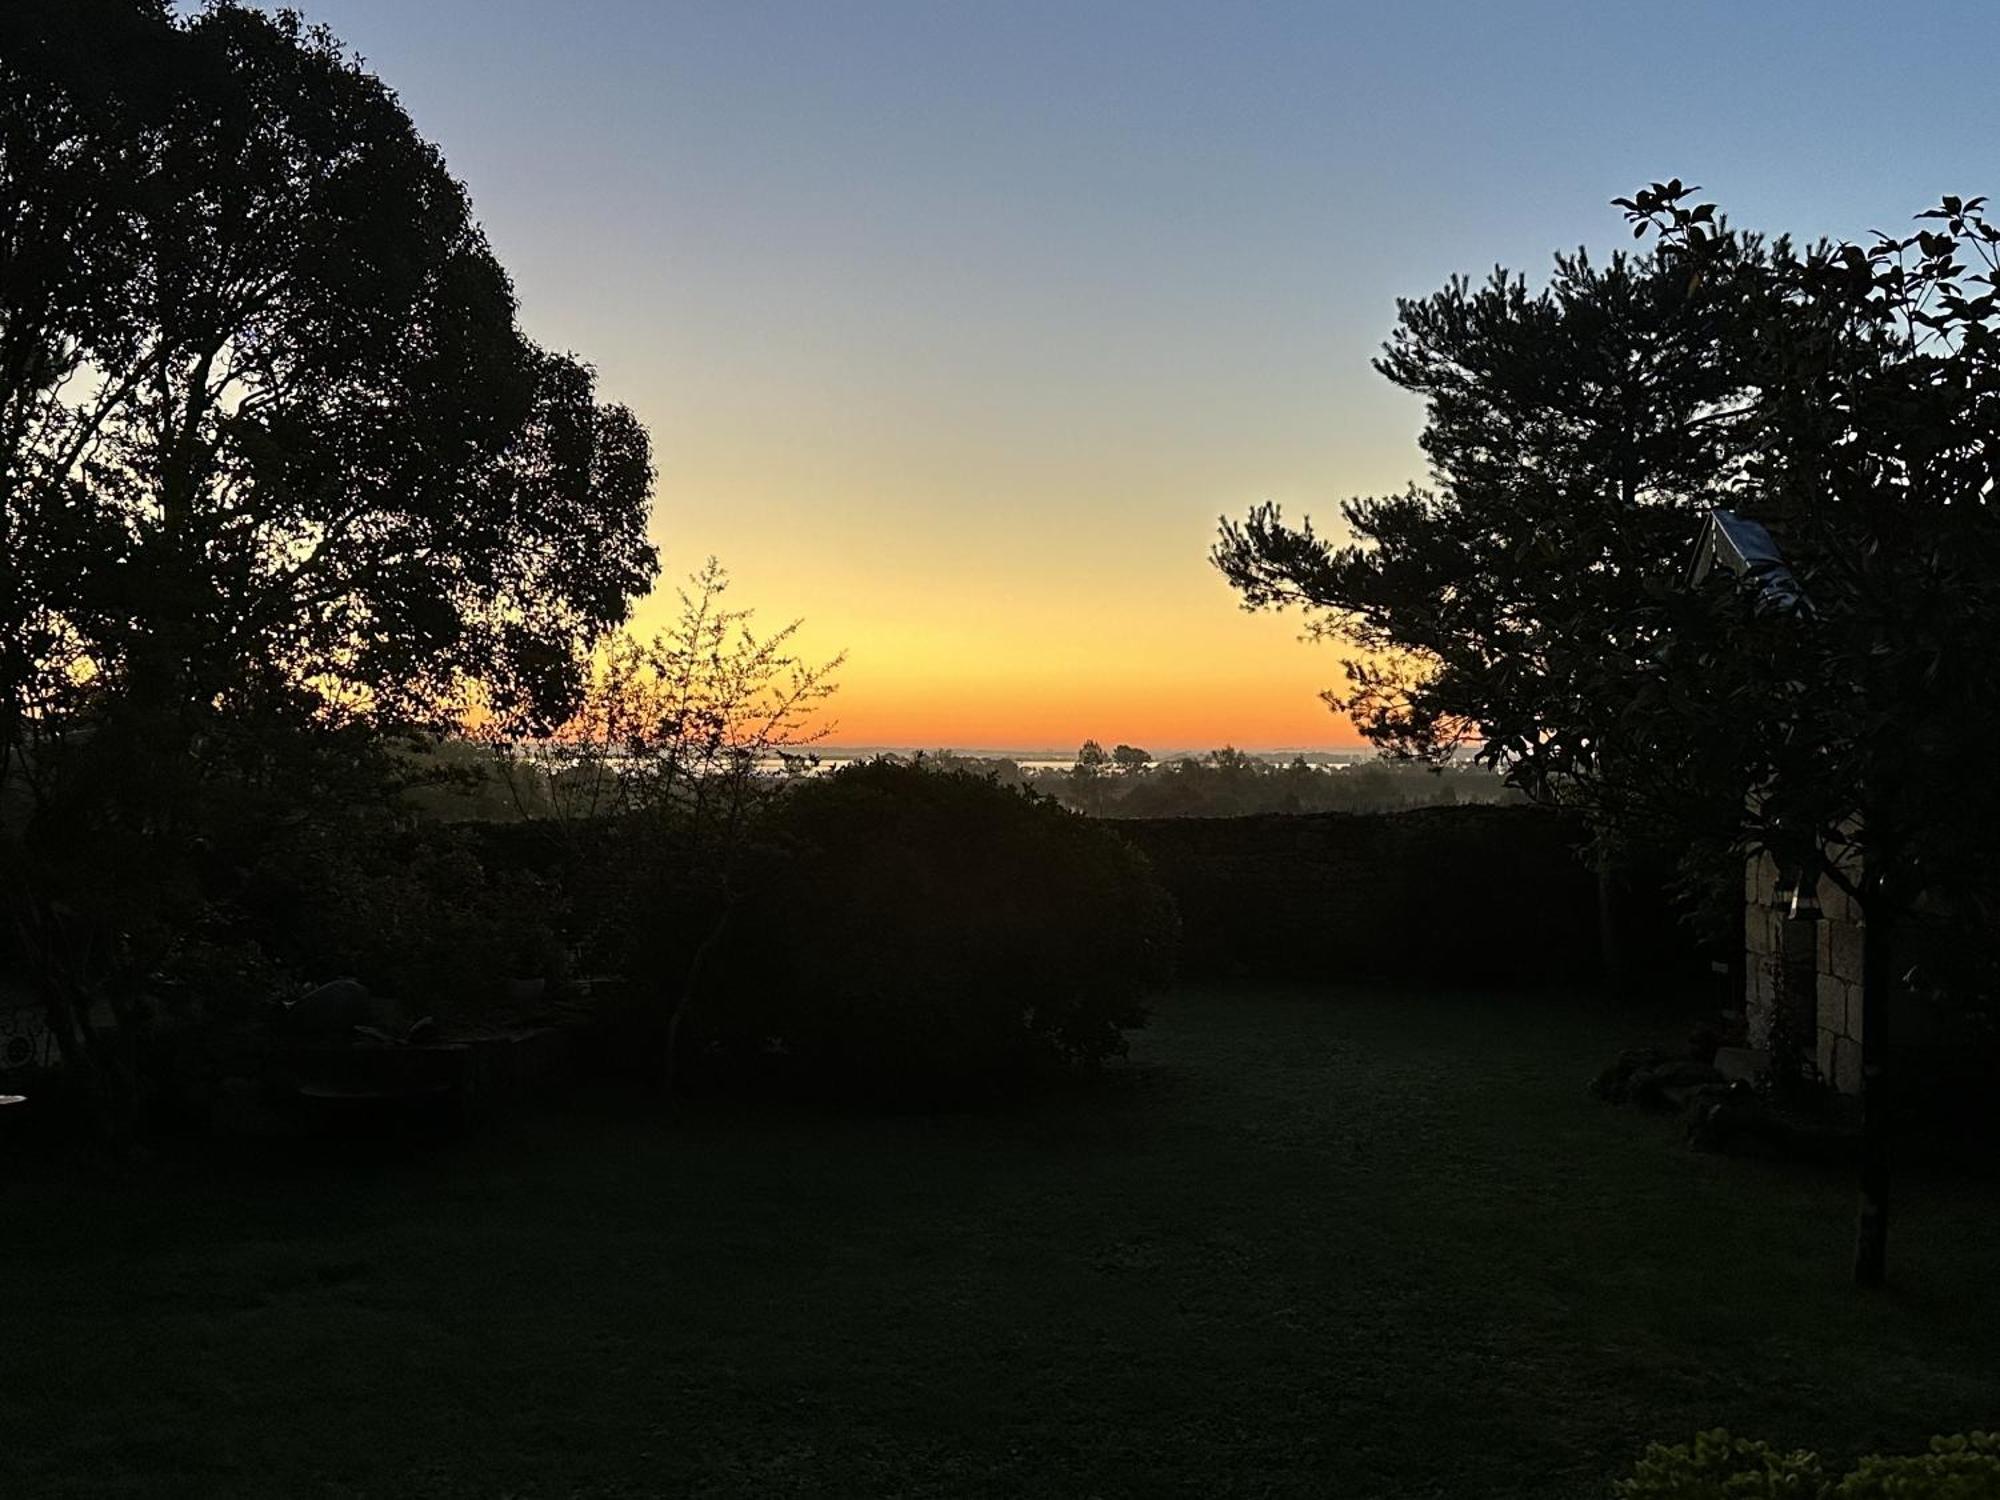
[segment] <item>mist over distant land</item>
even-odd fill
[[[860,745],[821,745],[812,751],[822,758],[864,759],[876,756],[952,755],[970,758],[1073,762],[1077,753],[1075,747],[1000,748],[961,746]],[[1287,747],[1245,749],[1241,752],[1259,759],[1291,759],[1302,756],[1309,762],[1344,764],[1373,760],[1380,752],[1366,747],[1339,748]],[[1156,762],[1208,755],[1216,746],[1170,747],[1150,752]]]

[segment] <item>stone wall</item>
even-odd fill
[[[1751,1046],[1768,1047],[1772,1018],[1790,994],[1796,1025],[1813,1037],[1812,1058],[1823,1078],[1842,1093],[1857,1094],[1861,1083],[1861,1007],[1864,934],[1861,913],[1849,895],[1830,881],[1822,880],[1818,892],[1823,917],[1813,922],[1791,922],[1777,893],[1778,869],[1768,853],[1746,864],[1745,913],[1745,1002]],[[1786,965],[1795,966],[1788,988]]]

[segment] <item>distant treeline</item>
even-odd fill
[[[1382,812],[1432,806],[1518,804],[1527,800],[1490,770],[1472,765],[1431,766],[1389,759],[1333,765],[1263,757],[1230,747],[1160,760],[1135,747],[1120,745],[1108,752],[1089,740],[1069,767],[1027,764],[1008,757],[983,757],[944,750],[905,757],[888,752],[877,758],[935,770],[971,772],[1007,787],[1025,787],[1079,813],[1108,818],[1230,817],[1289,813]],[[447,740],[431,749],[436,780],[413,795],[426,813],[448,820],[502,821],[550,815],[561,790],[523,779],[482,744]],[[799,773],[811,774],[810,759],[799,760]]]
[[[1024,767],[1011,760],[970,757],[943,752],[922,758],[927,764],[978,771],[1008,785],[1025,785],[1078,812],[1109,818],[1228,817],[1279,813],[1376,812],[1443,805],[1515,803],[1525,800],[1488,769],[1466,765],[1438,767],[1387,760],[1328,766],[1311,764],[1301,755],[1281,762],[1225,746],[1201,756],[1184,756],[1158,761],[1142,749],[1121,744],[1109,752],[1088,740],[1068,768]]]

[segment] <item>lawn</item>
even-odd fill
[[[1611,1051],[1669,1024],[1579,998],[1248,989],[1177,994],[1103,1083],[994,1116],[872,1119],[701,1108],[672,1126],[624,1102],[587,1099],[392,1163],[169,1165],[138,1187],[20,1177],[5,1187],[5,1313],[0,1315],[0,1494],[19,1495],[525,1496],[1599,1496],[1645,1441],[1717,1424],[1842,1454],[2000,1420],[2000,1192],[1940,1180],[1907,1182],[1892,1242],[1893,1291],[1865,1297],[1845,1282],[1853,1194],[1840,1175],[1689,1155],[1671,1124],[1591,1102],[1582,1084]]]

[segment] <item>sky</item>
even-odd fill
[[[1301,642],[1297,616],[1247,615],[1206,558],[1218,521],[1266,499],[1334,524],[1338,501],[1422,481],[1421,406],[1369,368],[1403,297],[1500,264],[1538,276],[1558,249],[1626,242],[1612,197],[1670,175],[1700,185],[1738,225],[1844,238],[1900,226],[1943,194],[2000,190],[1983,75],[1960,64],[2000,55],[2000,5],[1853,3],[1207,3],[567,0],[302,0],[389,83],[468,189],[537,339],[595,364],[602,398],[630,405],[653,435],[664,589],[635,616],[649,630],[670,614],[671,582],[717,555],[764,626],[800,618],[807,655],[846,653],[833,738],[843,744],[1031,748],[1123,741],[1153,748],[1348,746],[1356,737],[1316,696],[1339,680],[1339,648]]]

